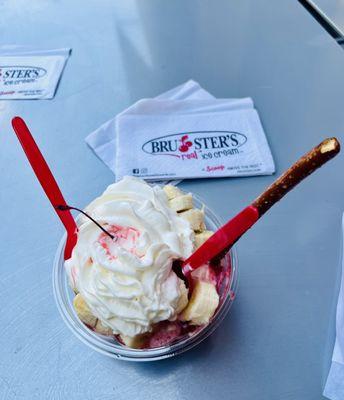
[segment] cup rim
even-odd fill
[[[232,305],[237,291],[238,277],[238,260],[236,250],[234,246],[225,257],[227,264],[231,262],[231,274],[228,288],[222,303],[209,323],[194,334],[169,345],[157,348],[149,349],[134,349],[110,342],[108,337],[96,333],[83,324],[77,316],[73,307],[70,296],[71,290],[68,283],[64,265],[64,248],[66,240],[66,234],[64,234],[60,241],[54,258],[52,280],[54,297],[59,312],[63,320],[74,335],[91,348],[102,354],[118,359],[130,361],[152,361],[168,358],[186,351],[197,345],[211,334],[221,323]],[[204,206],[205,214],[218,229],[222,224],[216,215],[208,206]],[[199,196],[193,194],[196,205],[204,205]],[[234,293],[234,297],[230,294]]]

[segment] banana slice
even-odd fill
[[[185,285],[184,281],[180,279],[180,287],[181,295],[179,299],[178,305],[176,310],[176,314],[178,314],[182,312],[184,310],[188,303],[188,290]]]
[[[142,335],[137,335],[133,337],[126,336],[124,335],[120,335],[120,337],[123,343],[128,347],[137,349],[142,348],[142,347],[144,343],[147,339],[147,335],[145,334],[140,334]]]
[[[198,209],[190,209],[179,214],[182,218],[186,219],[190,224],[191,228],[192,229],[197,232],[201,232],[205,230],[206,229],[204,221],[204,213],[202,210]]]
[[[100,334],[104,335],[109,336],[113,334],[113,331],[108,327],[102,324],[102,322],[98,319],[96,324],[94,328],[95,331]]]
[[[195,285],[188,305],[184,310],[181,315],[180,319],[183,321],[190,321],[191,324],[196,325],[203,325],[209,323],[209,321],[214,314],[219,303],[219,297],[215,285],[207,282],[197,281]]]
[[[74,297],[73,301],[73,305],[76,311],[78,316],[82,322],[93,328],[95,327],[97,322],[97,318],[94,316],[86,303],[80,294],[78,294]]]
[[[190,194],[186,194],[174,198],[168,201],[170,208],[171,208],[177,212],[188,210],[193,208],[193,202],[192,195]]]
[[[197,233],[195,236],[195,240],[194,242],[196,250],[198,248],[207,240],[212,236],[214,232],[212,231],[206,230],[200,233]]]
[[[168,200],[170,200],[183,195],[184,193],[177,187],[173,185],[165,185],[163,188],[163,189],[166,194],[168,198]]]

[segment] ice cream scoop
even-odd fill
[[[185,288],[184,282],[175,274],[172,268],[174,260],[187,258],[193,252],[193,232],[188,221],[171,209],[163,189],[158,186],[151,186],[144,181],[134,177],[125,177],[120,181],[112,184],[97,198],[86,207],[87,214],[91,215],[112,235],[113,239],[103,232],[91,221],[81,216],[78,221],[78,240],[70,259],[65,262],[65,267],[71,285],[83,298],[93,314],[115,333],[125,337],[133,337],[150,331],[154,325],[162,321],[172,320],[176,318]]]

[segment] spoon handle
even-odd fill
[[[12,121],[12,126],[29,161],[43,189],[64,226],[65,226],[67,233],[67,239],[64,256],[66,260],[71,257],[71,253],[77,241],[77,226],[70,211],[62,211],[57,209],[56,206],[61,205],[67,206],[65,200],[57,183],[35,141],[23,119],[19,117],[15,117]]]
[[[185,276],[189,275],[191,271],[197,268],[223,253],[228,251],[233,244],[268,210],[287,193],[305,178],[340,152],[340,144],[336,138],[330,138],[325,140],[302,157],[287,170],[271,185],[252,203],[219,229],[186,260],[184,261],[182,269]]]

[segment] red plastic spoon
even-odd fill
[[[288,192],[305,178],[340,152],[340,144],[336,138],[330,138],[325,140],[302,157],[294,164],[260,195],[256,200],[218,230],[183,263],[182,270],[188,280],[191,272],[201,266],[207,263],[216,257],[229,250],[238,239],[267,211]]]
[[[12,118],[12,126],[31,165],[42,187],[50,201],[53,207],[67,231],[67,238],[64,255],[65,260],[70,258],[73,249],[77,241],[77,226],[70,211],[68,210],[62,210],[55,208],[63,206],[68,207],[56,181],[49,168],[49,167],[40,151],[27,126],[23,119],[19,117]]]

